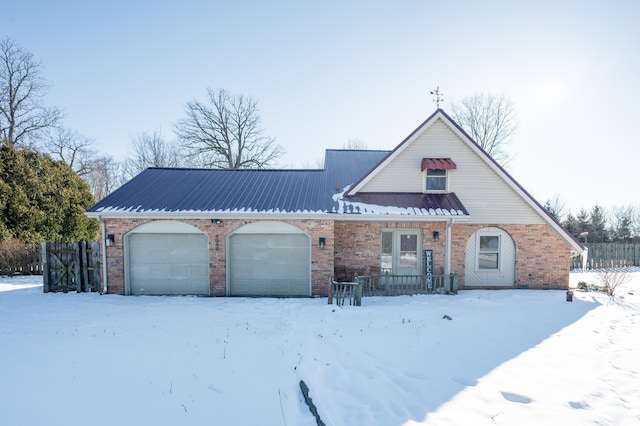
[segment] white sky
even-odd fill
[[[519,130],[512,147],[516,157],[508,170],[541,203],[557,194],[575,211],[598,203],[607,208],[616,205],[638,205],[638,137],[633,124],[640,114],[640,1],[594,1],[482,2],[470,1],[268,1],[112,1],[106,2],[25,0],[4,5],[0,17],[0,37],[9,36],[43,63],[45,77],[54,84],[46,102],[66,110],[65,125],[95,140],[98,151],[123,160],[133,134],[160,128],[166,137],[173,138],[173,126],[183,115],[186,101],[204,98],[207,87],[226,89],[258,99],[264,129],[288,150],[281,167],[310,166],[323,157],[325,148],[340,148],[351,138],[362,140],[370,149],[392,149],[436,109],[429,92],[439,86],[445,97],[444,110],[450,112],[451,103],[474,93],[487,92],[512,98],[518,114]]]

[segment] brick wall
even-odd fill
[[[564,289],[568,288],[571,249],[567,242],[549,225],[484,225],[454,224],[452,228],[452,255],[451,270],[459,273],[459,286],[464,289],[465,261],[466,241],[478,230],[487,227],[496,227],[504,230],[513,238],[516,248],[515,286],[536,289]]]
[[[445,223],[393,222],[373,222],[318,220],[281,220],[304,231],[311,239],[312,262],[311,267],[312,295],[326,295],[328,285],[333,275],[334,265],[342,265],[367,272],[371,266],[380,266],[380,236],[383,229],[422,229],[422,249],[433,249],[433,270],[435,274],[444,273],[445,234]],[[464,289],[465,261],[465,251],[468,238],[479,229],[490,226],[498,227],[510,234],[516,244],[516,260],[515,285],[533,288],[568,288],[570,247],[549,225],[483,225],[453,224],[452,229],[452,250],[451,271],[460,274],[459,286]],[[226,277],[226,236],[243,225],[258,221],[252,220],[225,220],[220,224],[213,223],[208,219],[187,219],[182,221],[199,229],[208,235],[210,252],[210,293],[215,296],[223,296],[227,294]],[[145,219],[114,219],[105,221],[107,234],[115,234],[115,244],[106,248],[108,272],[108,293],[124,294],[124,261],[123,244],[125,233],[151,220]],[[438,242],[433,241],[433,230],[441,234]],[[318,247],[320,237],[325,238],[325,248]]]
[[[326,295],[328,283],[331,278],[333,269],[333,220],[283,220],[279,221],[298,227],[310,236],[312,255],[311,273],[312,295]],[[258,222],[254,220],[224,220],[219,224],[214,223],[209,219],[187,219],[179,221],[192,225],[207,234],[209,239],[210,294],[214,296],[223,296],[227,294],[226,277],[226,238],[228,234],[249,223]],[[115,238],[114,245],[106,247],[107,261],[107,269],[108,293],[125,294],[124,276],[125,272],[123,242],[126,234],[137,227],[153,220],[145,219],[110,219],[105,221],[106,227],[106,234],[113,234]],[[326,244],[323,249],[319,247],[319,237],[325,238]]]
[[[380,254],[381,234],[382,230],[413,229],[422,229],[422,249],[433,249],[433,270],[435,274],[442,274],[444,269],[445,235],[445,225],[441,223],[395,222],[346,222],[340,221],[335,223],[335,264],[346,266],[353,269],[360,269],[366,272],[372,266],[380,266]],[[433,240],[433,231],[438,231],[440,236],[438,243]]]
[[[465,263],[465,252],[468,239],[478,230],[487,227],[498,227],[510,234],[516,245],[515,285],[536,289],[548,288],[563,289],[568,288],[570,256],[570,248],[567,242],[548,225],[480,225],[454,224],[451,229],[451,271],[459,274],[459,286],[464,289]],[[423,249],[433,249],[433,270],[435,274],[444,274],[445,234],[445,225],[441,223],[373,222],[335,222],[335,264],[366,270],[370,265],[380,265],[380,235],[383,229],[421,228]],[[438,231],[440,235],[439,243],[433,241],[433,231]]]

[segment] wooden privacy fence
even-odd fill
[[[71,291],[82,292],[100,291],[99,264],[99,243],[82,241],[70,243],[42,243],[41,247],[43,271],[43,284],[44,292],[67,292]]]
[[[586,244],[588,251],[586,266],[587,269],[595,269],[613,267],[640,266],[640,244],[610,243],[596,243],[592,244]],[[571,269],[582,269],[583,259],[581,254],[571,259]]]

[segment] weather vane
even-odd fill
[[[435,95],[435,99],[432,101],[436,102],[437,107],[439,110],[440,103],[445,101],[443,97],[445,95],[439,91],[439,85],[436,89],[431,91],[430,93],[431,95]]]

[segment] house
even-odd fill
[[[149,168],[89,209],[86,215],[100,220],[102,237],[103,285],[106,292],[120,294],[181,294],[223,296],[324,296],[338,266],[363,271],[384,271],[398,275],[424,275],[427,255],[434,274],[458,273],[460,289],[493,288],[568,288],[570,257],[584,248],[553,219],[537,201],[467,135],[442,109],[437,110],[392,151],[327,150],[323,170],[228,170]]]

